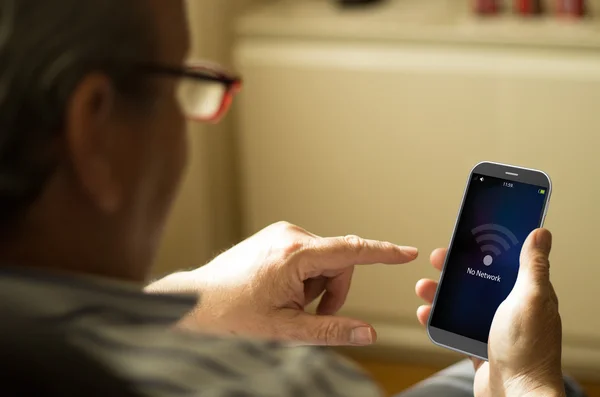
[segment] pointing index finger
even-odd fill
[[[403,264],[414,260],[418,255],[418,250],[413,247],[408,247],[400,246],[387,242],[365,239],[355,236],[314,239],[301,253],[313,267],[318,267],[310,270],[319,272],[337,270],[341,270],[351,266],[363,264]]]

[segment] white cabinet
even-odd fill
[[[423,25],[392,27],[395,11],[400,22],[410,2],[396,2],[365,14],[339,12],[323,1],[279,2],[240,19],[236,61],[245,78],[238,123],[245,232],[250,233],[271,222],[286,219],[321,235],[356,234],[420,247],[422,254],[416,263],[392,268],[379,266],[359,268],[345,312],[362,317],[380,327],[380,345],[443,353],[431,345],[413,315],[420,302],[414,296],[414,283],[421,277],[436,277],[427,260],[430,250],[448,243],[468,172],[474,164],[484,159],[544,169],[554,180],[554,192],[547,221],[555,236],[552,277],[561,300],[565,340],[565,366],[589,373],[600,370],[600,299],[597,295],[600,267],[597,246],[600,235],[600,49],[593,25],[560,27],[577,40],[555,39],[562,45],[539,45],[550,31],[544,26],[522,28],[528,33],[521,37],[512,30],[522,26],[514,22],[490,27],[469,21],[442,1],[431,19],[422,8]],[[439,9],[448,11],[449,20],[442,20]]]

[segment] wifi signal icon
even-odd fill
[[[516,246],[519,242],[515,235],[506,227],[496,224],[485,224],[472,229],[472,233],[475,237],[476,242],[480,245],[481,250],[484,255],[483,263],[485,266],[489,266],[493,263],[494,258],[511,249],[512,246]]]

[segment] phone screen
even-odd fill
[[[498,307],[507,297],[515,284],[518,272],[520,252],[523,244],[530,233],[541,225],[548,192],[547,188],[479,174],[473,174],[467,190],[451,247],[447,259],[434,310],[430,322],[431,326],[468,338],[487,343],[493,318]]]

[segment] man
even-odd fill
[[[189,44],[183,0],[0,0],[0,263],[0,299],[4,309],[60,330],[69,342],[105,366],[144,396],[377,396],[380,390],[351,365],[321,349],[292,347],[262,340],[285,340],[314,345],[370,345],[377,337],[371,326],[361,320],[334,316],[346,299],[354,265],[371,263],[400,264],[416,259],[417,249],[352,236],[323,238],[284,222],[272,225],[196,271],[177,273],[142,289],[186,162],[187,145],[182,112],[196,121],[215,121],[225,111],[238,80],[202,66],[184,67]],[[498,313],[490,341],[490,365],[478,363],[475,391],[480,395],[564,395],[560,366],[560,327],[556,299],[548,278],[549,233],[537,230],[525,245],[518,285]],[[434,285],[430,280],[419,283],[418,294],[429,302]],[[304,306],[321,296],[317,317],[304,312]],[[431,262],[439,268],[442,253],[437,252]],[[428,314],[428,307],[418,311],[422,322]]]

